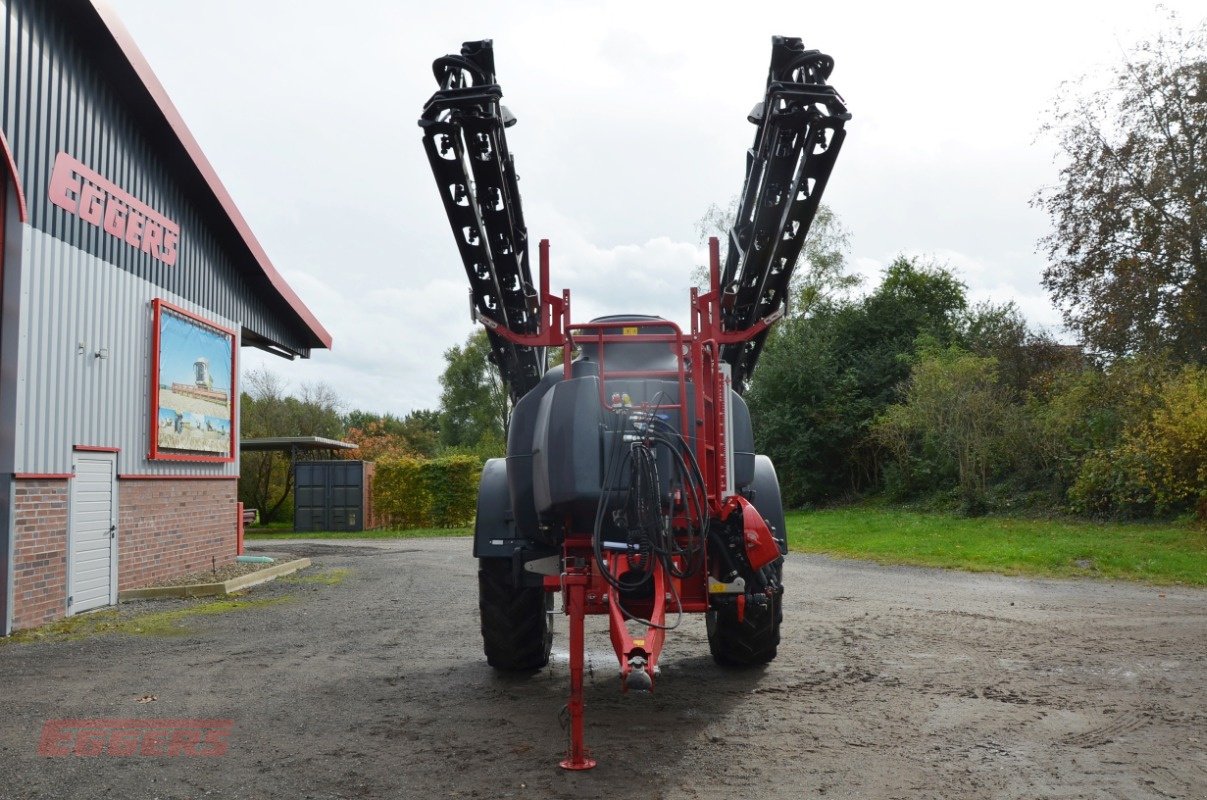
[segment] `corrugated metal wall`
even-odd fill
[[[23,271],[20,293],[20,314],[23,324],[17,359],[15,473],[69,473],[74,445],[119,447],[118,472],[122,474],[238,474],[237,461],[226,464],[148,461],[151,398],[152,300],[158,296],[223,326],[234,327],[231,321],[124,271],[112,269],[99,259],[27,225],[23,260],[38,267]],[[99,358],[94,354],[103,348],[107,357]]]
[[[292,311],[269,289],[258,266],[166,127],[148,130],[148,120],[133,113],[128,94],[109,84],[126,76],[98,67],[96,42],[81,42],[77,26],[64,24],[66,2],[37,0],[0,0],[5,19],[2,94],[0,101],[0,122],[12,148],[28,202],[31,226],[211,311],[266,338],[308,356],[307,342]],[[172,267],[52,204],[47,193],[52,169],[58,151],[65,151],[181,226],[178,262]]]

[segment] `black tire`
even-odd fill
[[[503,671],[528,671],[542,668],[548,663],[552,645],[552,594],[539,587],[514,587],[512,581],[512,563],[510,559],[485,558],[479,560],[479,606],[484,650],[488,663],[496,669]]]
[[[738,622],[736,615],[713,610],[706,614],[710,650],[714,660],[719,665],[731,667],[748,667],[768,664],[776,658],[780,636],[777,610],[764,609],[754,613],[746,613],[744,621]],[[775,605],[780,605],[777,599]]]
[[[714,660],[719,665],[731,667],[748,667],[768,664],[776,658],[780,636],[780,626],[782,618],[782,594],[773,596],[770,606],[756,607],[747,606],[743,621],[738,621],[736,610],[733,606],[710,610],[705,616],[710,650]]]

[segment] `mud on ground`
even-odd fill
[[[1126,584],[1008,578],[791,556],[783,644],[776,663],[756,671],[723,671],[709,660],[702,617],[691,617],[671,636],[655,694],[621,696],[603,618],[588,620],[587,738],[601,766],[575,775],[555,768],[565,741],[558,719],[567,687],[564,620],[560,620],[552,666],[528,678],[500,677],[487,668],[480,653],[474,572],[468,540],[421,540],[271,545],[273,550],[314,558],[317,567],[252,592],[287,601],[191,620],[187,636],[103,636],[82,641],[0,645],[0,797],[238,798],[517,797],[626,798],[1204,798],[1207,789],[1207,591]],[[87,717],[232,718],[230,752],[219,758],[37,756],[38,737],[46,719]]]

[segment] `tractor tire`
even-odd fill
[[[782,593],[773,597],[770,606],[759,608],[747,607],[743,621],[738,621],[735,608],[710,609],[705,616],[710,651],[715,662],[721,666],[734,667],[750,667],[768,664],[776,658],[780,635],[780,627],[782,619]]]
[[[537,670],[548,664],[552,643],[552,595],[540,587],[514,587],[512,580],[512,568],[510,559],[485,558],[479,560],[479,606],[484,650],[488,663],[497,670],[512,672]]]

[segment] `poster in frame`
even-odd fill
[[[235,332],[158,298],[153,301],[153,336],[151,358],[151,415],[149,459],[202,462],[233,462],[236,455],[236,401],[237,338]]]

